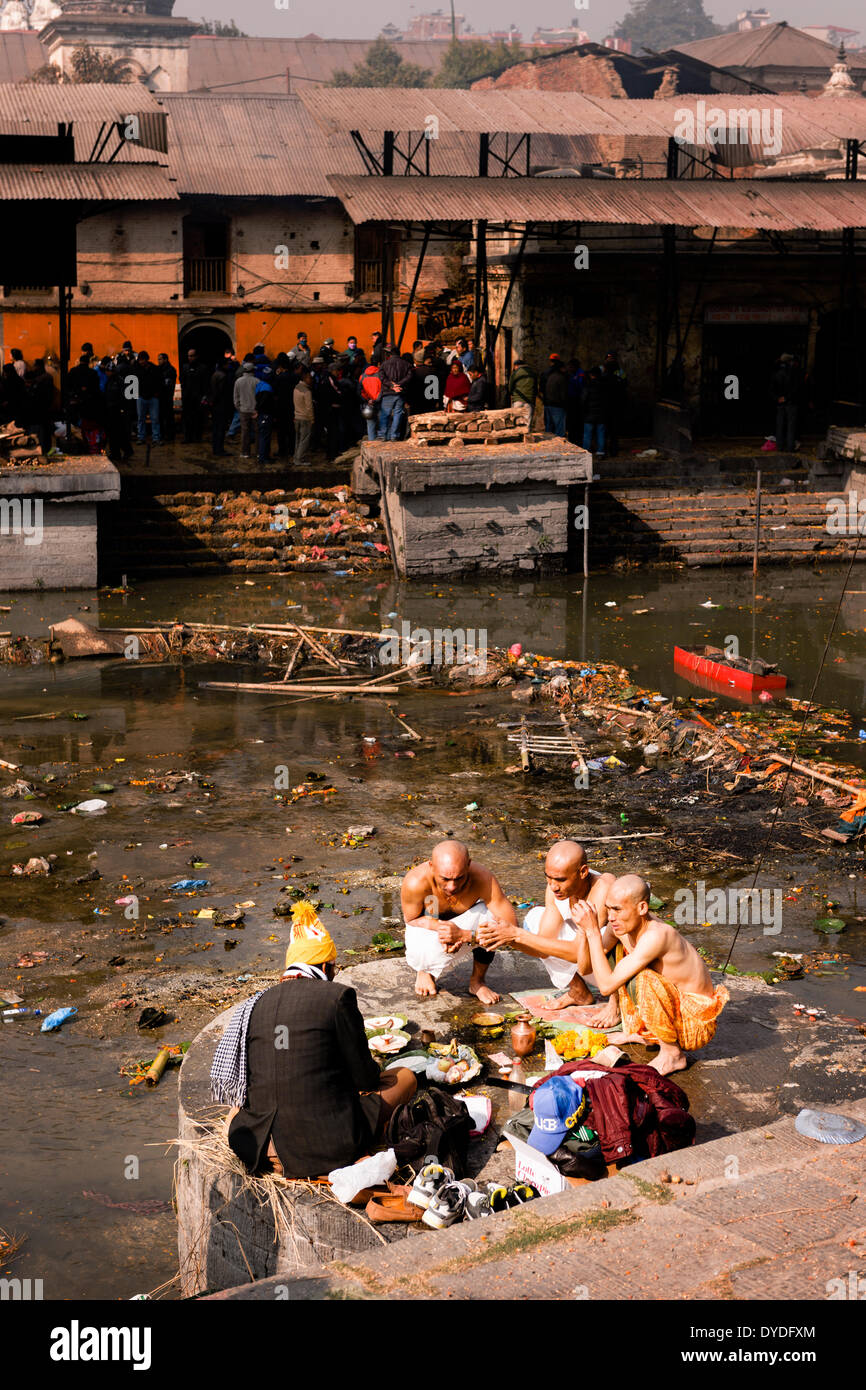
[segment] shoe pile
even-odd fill
[[[408,1203],[423,1210],[422,1222],[434,1229],[442,1229],[465,1219],[471,1220],[491,1216],[524,1204],[538,1197],[539,1193],[532,1185],[524,1183],[505,1184],[489,1182],[481,1186],[472,1179],[456,1179],[452,1170],[440,1164],[434,1157],[430,1156],[425,1161],[415,1178],[407,1198]]]

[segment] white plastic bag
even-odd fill
[[[393,1148],[364,1158],[349,1166],[334,1170],[328,1176],[334,1194],[342,1203],[347,1203],[365,1188],[383,1184],[397,1169],[397,1160]]]

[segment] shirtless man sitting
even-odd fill
[[[517,926],[517,915],[491,871],[473,863],[465,846],[457,840],[446,840],[435,847],[429,860],[409,870],[402,884],[401,901],[405,925],[406,960],[416,972],[415,991],[421,998],[437,994],[436,980],[455,957],[468,954],[480,923],[491,918],[498,923]],[[483,982],[494,953],[476,945],[472,951],[474,964],[468,990],[487,1006],[497,1002],[500,997]]]
[[[578,903],[587,902],[594,906],[600,926],[604,927],[606,922],[606,896],[616,879],[613,874],[594,871],[589,868],[584,848],[574,840],[560,840],[551,847],[545,861],[546,890],[544,907],[535,907],[526,914],[523,931],[506,923],[480,926],[479,942],[488,949],[509,944],[524,953],[540,959],[556,988],[567,991],[559,998],[550,1001],[549,1010],[556,1011],[575,1005],[593,1005],[593,996],[582,977],[590,975],[592,968],[586,936],[574,919]],[[606,938],[608,951],[615,944],[613,937]]]
[[[694,1050],[706,1045],[715,1034],[717,1019],[730,995],[724,985],[713,986],[707,966],[693,946],[675,928],[651,913],[649,884],[633,873],[617,878],[606,898],[608,928],[618,943],[616,966],[610,969],[597,913],[587,901],[577,905],[577,919],[585,934],[596,983],[611,1004],[618,1001],[623,1033],[608,1037],[609,1044],[659,1044],[659,1055],[651,1064],[662,1076],[687,1068],[688,1062],[685,1049]],[[603,1012],[594,1021],[604,1023]]]

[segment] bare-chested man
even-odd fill
[[[582,977],[590,974],[592,969],[586,936],[575,920],[574,914],[578,904],[585,901],[593,905],[602,928],[606,921],[606,896],[615,879],[613,874],[594,871],[589,868],[583,847],[573,840],[561,840],[552,845],[546,858],[545,873],[547,884],[544,907],[535,907],[526,914],[523,931],[507,924],[483,925],[479,930],[479,943],[489,949],[509,944],[525,954],[540,958],[554,986],[567,992],[549,1004],[550,1010],[559,1010],[575,1005],[593,1004],[593,996]],[[607,946],[609,951],[614,943],[612,937]]]
[[[651,913],[649,884],[633,873],[618,878],[606,895],[607,927],[623,950],[613,970],[609,965],[598,916],[586,901],[577,906],[577,920],[585,935],[596,983],[612,1004],[618,1000],[623,1032],[608,1039],[611,1044],[659,1044],[659,1056],[650,1064],[663,1075],[684,1069],[689,1064],[685,1049],[694,1050],[706,1045],[715,1033],[717,1018],[729,997],[725,986],[713,986],[707,966],[695,949],[675,928]],[[586,1011],[599,1025],[605,1021],[603,1009]]]
[[[504,895],[496,878],[489,870],[472,862],[467,848],[458,840],[446,840],[435,847],[429,860],[411,869],[405,876],[400,893],[405,926],[406,960],[417,973],[415,991],[421,997],[437,994],[436,980],[455,957],[468,954],[480,923],[489,919],[517,927],[517,918],[513,906]],[[483,982],[494,952],[476,945],[472,951],[474,963],[469,989],[483,1004],[491,1005],[501,997]]]

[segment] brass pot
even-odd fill
[[[536,1030],[532,1023],[530,1014],[521,1014],[517,1019],[511,1030],[511,1042],[513,1051],[518,1058],[528,1056],[534,1049],[537,1035]]]

